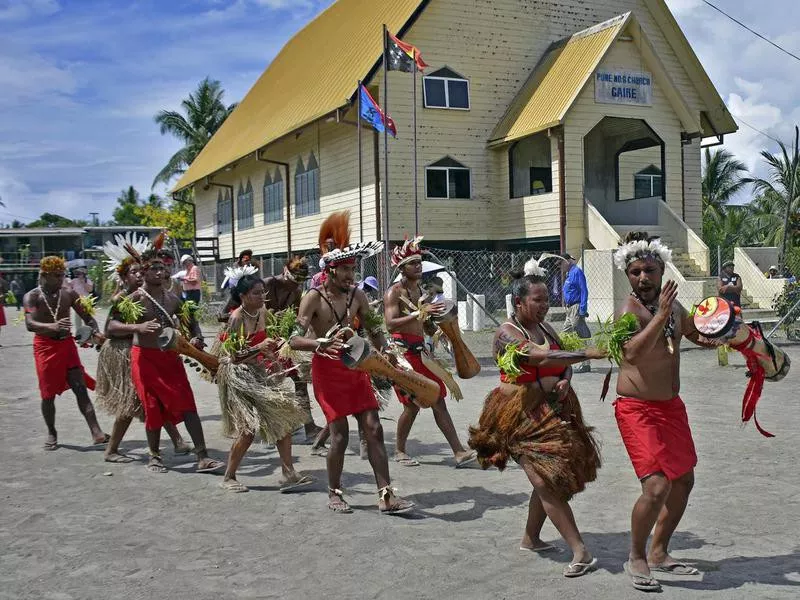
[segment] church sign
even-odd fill
[[[595,80],[595,99],[596,103],[624,104],[650,106],[652,102],[652,77],[650,73],[624,70],[612,70],[604,69],[596,71]]]

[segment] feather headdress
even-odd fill
[[[394,267],[400,267],[415,259],[420,258],[424,252],[420,245],[424,236],[416,236],[411,239],[406,238],[403,244],[394,247],[391,256],[391,262]]]
[[[544,278],[546,277],[546,273],[545,269],[541,267],[538,260],[534,258],[531,258],[525,263],[523,268],[523,272],[525,276],[532,276],[537,277]]]
[[[130,232],[123,234],[119,234],[115,235],[114,242],[106,242],[103,248],[103,251],[107,258],[105,261],[105,271],[110,273],[110,277],[114,282],[119,282],[131,265],[141,260],[141,254],[149,248],[150,242],[146,237]]]
[[[249,265],[228,267],[224,270],[225,278],[222,283],[221,289],[231,288],[235,288],[238,283],[244,276],[256,274],[258,270],[255,266]]]
[[[62,273],[66,271],[66,262],[61,256],[50,255],[52,256],[46,256],[41,259],[39,266],[40,273],[46,274],[47,273]]]
[[[658,237],[651,237],[645,232],[631,232],[626,235],[625,241],[614,254],[614,261],[617,268],[625,272],[629,265],[633,262],[641,259],[652,258],[664,265],[672,260],[672,251],[660,241]]]
[[[319,235],[319,244],[322,255],[321,262],[328,268],[347,262],[355,263],[357,259],[365,258],[373,255],[383,249],[383,242],[361,242],[350,244],[349,210],[330,214],[321,225]]]
[[[162,259],[161,252],[167,237],[166,232],[162,230],[150,244],[148,248],[145,251],[141,252],[138,260],[143,264],[150,262],[156,259]]]

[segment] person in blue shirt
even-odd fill
[[[562,262],[562,273],[564,277],[563,292],[563,300],[566,311],[563,333],[573,332],[582,338],[590,338],[591,334],[586,322],[588,315],[588,289],[584,273],[576,264],[576,259],[568,253],[561,254]],[[590,372],[590,363],[586,361],[574,367],[574,372]]]

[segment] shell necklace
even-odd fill
[[[40,286],[36,287],[41,293],[47,307],[53,319],[53,322],[57,322],[58,320],[57,316],[60,311],[61,302],[62,296],[62,291],[60,287],[57,291],[58,297],[56,307],[54,312],[47,298],[47,292]]]
[[[156,308],[160,310],[162,314],[166,317],[168,322],[170,326],[174,326],[173,318],[163,306],[150,295],[145,289],[143,285],[139,289],[151,302]],[[163,295],[162,298],[163,301]]]

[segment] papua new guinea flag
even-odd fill
[[[360,85],[360,116],[375,128],[379,132],[383,132],[385,128],[395,138],[397,134],[395,125],[392,119],[385,114],[381,108],[369,93],[365,86]]]
[[[428,66],[422,59],[419,49],[409,43],[403,42],[387,31],[388,66],[388,70],[395,70],[407,72],[414,72],[415,67],[421,71]]]

